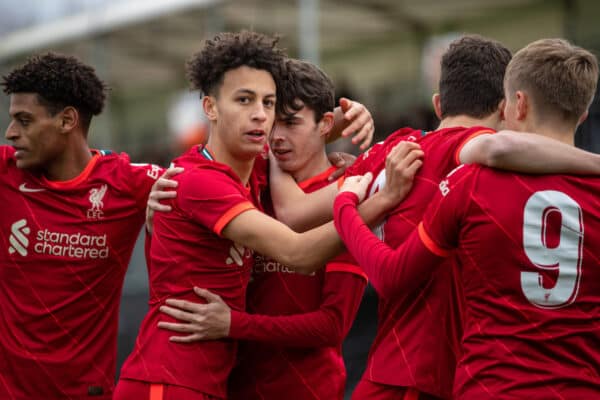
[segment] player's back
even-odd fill
[[[372,381],[389,385],[411,387],[444,398],[450,398],[462,329],[461,305],[462,297],[453,268],[441,268],[429,279],[418,286],[407,282],[407,290],[400,290],[391,297],[379,296],[377,335],[371,348],[365,377]],[[442,129],[429,133],[409,128],[404,128],[394,133],[384,142],[376,145],[365,155],[358,159],[355,166],[346,175],[361,174],[371,171],[375,176],[369,191],[370,196],[385,185],[385,158],[394,146],[403,140],[417,141],[425,153],[423,166],[416,176],[412,190],[408,197],[391,211],[382,225],[375,229],[375,233],[391,247],[396,247],[403,243],[417,226],[444,176],[460,163],[459,154],[462,147],[469,139],[480,134],[494,132],[488,128],[478,126],[469,128],[461,127]]]
[[[554,399],[587,399],[600,397],[600,204],[600,178],[564,176],[538,176],[518,175],[490,169],[469,167],[477,176],[472,179],[471,187],[463,187],[459,202],[465,202],[459,245],[459,249],[467,307],[463,358],[458,367],[455,391],[459,399],[501,398]]]
[[[133,166],[125,155],[96,153],[84,171],[75,179],[65,182],[53,182],[16,168],[12,149],[2,146],[0,150],[0,189],[5,210],[0,218],[0,242],[3,248],[0,258],[0,303],[2,310],[0,321],[0,398],[19,399],[42,398],[46,399],[85,398],[92,395],[99,399],[111,399],[115,373],[118,309],[125,272],[139,231],[143,223],[147,193],[161,169],[151,165]]]

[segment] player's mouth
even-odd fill
[[[288,160],[292,155],[292,150],[277,148],[272,148],[272,152],[279,161]]]
[[[264,130],[253,130],[245,133],[245,135],[250,141],[260,143],[264,142],[266,139],[266,134]]]
[[[15,151],[14,156],[17,159],[19,159],[24,157],[27,150],[26,148],[18,146],[11,146],[13,147]]]

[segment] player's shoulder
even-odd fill
[[[14,155],[15,151],[13,147],[12,146],[4,145],[0,145],[0,164],[4,169],[10,162],[14,161]]]
[[[438,186],[442,196],[446,196],[452,191],[460,190],[462,188],[471,187],[480,177],[481,172],[484,170],[494,171],[493,169],[482,166],[478,164],[460,164],[448,173],[440,182]]]

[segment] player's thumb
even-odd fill
[[[370,184],[373,178],[373,174],[371,172],[367,172],[363,177],[363,180],[366,185]]]

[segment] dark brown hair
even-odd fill
[[[504,74],[511,57],[510,51],[498,42],[476,35],[466,35],[452,42],[442,58],[441,65],[441,74],[439,86],[442,117],[465,115],[477,118],[487,117],[497,110],[500,103],[504,98],[503,83]]]
[[[320,121],[325,113],[333,110],[335,105],[334,90],[334,86],[331,80],[322,70],[312,63],[295,59],[288,59],[285,64],[285,79],[282,80],[281,96],[278,101],[284,117],[293,115],[305,106],[314,111],[315,122]]]
[[[79,113],[82,126],[87,133],[92,116],[100,114],[103,109],[106,96],[107,87],[98,77],[93,67],[85,64],[75,57],[54,53],[47,53],[29,58],[24,65],[13,70],[7,75],[3,77],[2,84],[4,92],[8,95],[15,93],[36,93],[39,101],[48,111],[52,116],[68,106],[74,107]]]
[[[283,51],[277,47],[278,37],[271,37],[255,32],[243,31],[236,33],[226,32],[217,34],[214,38],[206,40],[203,48],[187,62],[187,73],[192,89],[201,91],[205,95],[216,96],[218,89],[222,83],[226,72],[241,66],[245,66],[269,72],[273,77],[278,88],[278,95],[282,71],[283,63],[285,55]]]

